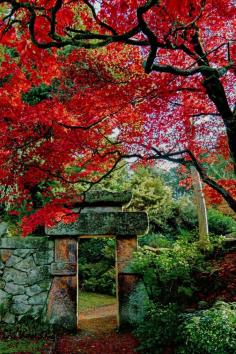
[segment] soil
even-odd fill
[[[123,353],[128,354],[137,354],[135,349],[138,345],[137,339],[130,333],[120,333],[116,331],[117,323],[116,314],[117,312],[116,305],[109,305],[81,312],[79,316],[79,332],[75,335],[64,335],[57,338],[52,354],[119,354]]]

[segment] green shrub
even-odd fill
[[[232,217],[224,215],[219,211],[215,209],[211,208],[209,209],[208,210],[208,217],[209,231],[212,233],[216,235],[223,235],[231,232],[236,231],[236,222]]]
[[[52,325],[45,321],[40,318],[40,317],[36,319],[34,318],[30,315],[25,315],[20,318],[21,319],[16,322],[18,323],[10,324],[1,324],[0,334],[6,337],[30,337],[34,336],[33,337],[37,336],[44,337],[52,336],[55,332],[59,332],[61,328],[56,328]]]
[[[174,233],[177,234],[182,232],[182,230],[187,230],[188,233],[191,230],[196,230],[197,226],[198,226],[197,213],[196,207],[193,202],[191,197],[183,196],[182,197],[174,201],[174,206],[172,216],[168,221]]]
[[[165,306],[161,305],[155,305],[151,304],[147,312],[145,320],[139,324],[136,330],[135,329],[135,334],[138,338],[140,342],[139,351],[146,354],[158,354],[164,353],[165,348],[174,346],[175,339],[177,335],[177,331],[179,323],[179,313],[178,309],[175,304],[169,304]]]
[[[196,244],[192,244],[184,242],[177,241],[172,248],[164,251],[160,254],[144,249],[140,249],[135,255],[132,265],[132,271],[142,274],[145,286],[149,295],[150,299],[156,303],[168,304],[170,302],[175,302],[184,305],[192,295],[196,288],[196,284],[193,276],[196,271],[200,271],[205,268],[204,259]]]
[[[193,314],[184,315],[184,321],[180,326],[178,331],[179,333],[179,341],[181,344],[177,352],[179,354],[213,354],[211,353],[220,354],[232,354],[236,352],[236,303],[231,303],[217,302],[212,308],[196,312]]]
[[[108,270],[106,265],[104,269],[104,266],[103,262],[96,263],[92,263],[80,265],[80,271],[81,277],[80,282],[80,286],[82,290],[90,292],[97,292],[103,294],[115,295],[116,290],[115,281],[115,268],[111,266]]]
[[[139,246],[145,246],[145,245],[156,248],[168,248],[172,246],[173,242],[173,240],[167,237],[160,233],[148,233],[148,234],[141,237],[140,236],[138,242]]]
[[[105,294],[114,295],[116,290],[115,279],[115,243],[113,239],[98,239],[90,239],[80,242],[79,251],[79,268],[80,288],[85,291],[97,292]]]

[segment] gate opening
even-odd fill
[[[111,237],[90,237],[86,236],[79,239],[78,250],[78,274],[77,309],[77,322],[78,330],[93,333],[106,333],[110,332],[118,327],[117,282],[115,255],[115,239]]]

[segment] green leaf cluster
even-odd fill
[[[139,250],[135,255],[132,265],[132,270],[142,275],[144,283],[149,295],[151,301],[165,305],[172,302],[184,307],[193,294],[196,289],[196,284],[193,274],[207,268],[204,259],[196,243],[191,244],[183,241],[177,241],[172,248],[164,250],[159,254],[144,248]]]
[[[182,354],[213,354],[211,353],[220,354],[232,354],[236,352],[236,303],[216,302],[212,308],[185,315],[182,325],[179,328],[179,341],[181,344],[177,353]]]

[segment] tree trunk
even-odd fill
[[[208,250],[210,246],[210,242],[208,233],[208,223],[206,205],[204,196],[202,188],[202,184],[199,173],[197,171],[195,167],[191,167],[192,181],[193,182],[194,194],[197,209],[199,228],[199,247],[204,250]]]

